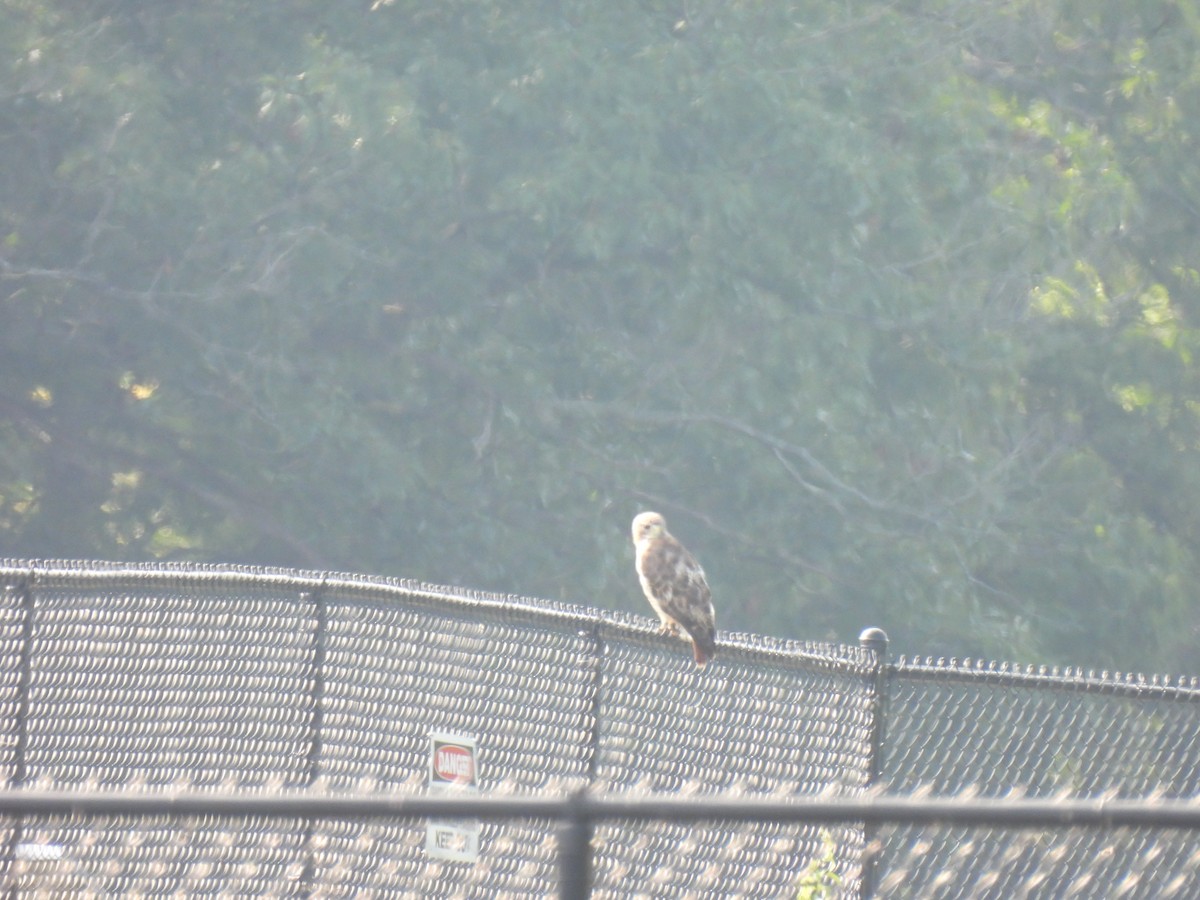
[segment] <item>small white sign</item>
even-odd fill
[[[474,736],[434,732],[429,734],[428,784],[431,795],[460,791],[479,792],[479,776],[477,741]],[[481,826],[478,820],[456,820],[429,820],[427,825],[426,854],[432,858],[471,863],[478,858]]]

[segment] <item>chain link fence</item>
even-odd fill
[[[1200,687],[1195,678],[1169,678],[1040,668],[1019,668],[992,663],[900,659],[889,667],[883,775],[888,791],[904,795],[925,791],[941,796],[1191,799],[1200,794]],[[1110,829],[1009,830],[893,826],[878,832],[880,894],[898,898],[1037,897],[1151,898],[1200,896],[1200,838],[1192,832],[1157,829]]]
[[[251,568],[0,561],[0,772],[10,788],[146,792],[215,789],[256,797],[317,793],[420,795],[430,790],[432,737],[470,739],[481,795],[565,797],[585,786],[602,797],[860,797],[875,779],[895,793],[1008,795],[1017,785],[1030,796],[1195,796],[1200,689],[1195,683],[902,659],[890,664],[870,649],[724,634],[718,661],[699,671],[681,642],[658,636],[650,619],[547,602],[389,580]],[[844,897],[1195,896],[1200,841],[1190,832],[1159,829],[1019,829],[847,824],[604,820],[592,832],[594,897],[791,897],[817,883]],[[428,821],[265,817],[28,815],[0,817],[0,886],[19,895],[524,897],[553,895],[557,885],[556,820],[538,818],[446,823],[478,839],[437,854]]]

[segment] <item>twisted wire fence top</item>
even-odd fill
[[[476,742],[480,789],[486,793],[559,796],[585,785],[604,795],[741,796],[856,796],[875,773],[895,793],[1062,796],[1195,797],[1200,760],[1200,687],[1195,680],[1034,669],[992,663],[900,659],[888,664],[861,647],[723,634],[718,661],[699,671],[681,642],[660,636],[649,618],[547,601],[384,578],[249,567],[0,560],[0,770],[8,786],[113,789],[221,788],[244,792],[425,792],[432,734],[466,735]],[[1054,833],[938,826],[832,826],[618,820],[597,823],[593,838],[596,896],[792,896],[813,878],[827,878],[846,897],[872,885],[884,896],[1186,896],[1197,889],[1192,835],[1143,829]],[[555,823],[544,820],[487,821],[478,826],[478,858],[463,862],[429,853],[427,822],[10,815],[0,826],[8,852],[0,875],[10,889],[49,896],[77,893],[300,896],[542,896],[555,890]]]

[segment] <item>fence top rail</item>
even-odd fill
[[[582,632],[609,633],[619,637],[654,638],[658,633],[658,622],[643,616],[544,599],[426,583],[415,580],[344,573],[242,565],[169,562],[144,563],[80,560],[25,560],[0,558],[0,589],[21,590],[83,588],[97,590],[152,588],[217,592],[221,590],[252,590],[293,592],[299,595],[357,597],[361,599],[416,601],[468,610],[485,611],[574,627]],[[775,663],[791,662],[828,671],[862,674],[875,670],[876,662],[863,648],[820,642],[792,640],[748,633],[724,631],[719,634],[719,645],[740,651],[743,657],[768,659]]]
[[[694,822],[831,823],[888,823],[1013,828],[1072,827],[1105,828],[1162,828],[1200,831],[1200,800],[1077,798],[1051,799],[903,796],[876,794],[795,798],[684,798],[677,795],[647,795],[639,797],[604,797],[584,791],[558,796],[483,796],[320,794],[306,793],[263,795],[188,791],[136,792],[0,789],[0,815],[270,818],[365,821],[438,817],[498,820],[517,818]]]
[[[911,660],[900,657],[887,665],[889,676],[915,680],[955,681],[977,685],[982,684],[1019,688],[1036,688],[1134,698],[1142,700],[1156,699],[1200,703],[1200,678],[1195,676],[1149,675],[1144,674],[1089,670],[1073,667],[1030,665],[974,659],[940,658],[915,658]]]

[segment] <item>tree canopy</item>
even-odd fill
[[[639,509],[658,508],[709,570],[721,628],[853,641],[867,624],[885,627],[896,651],[1195,672],[1200,524],[1200,331],[1200,10],[1183,0],[982,0],[978,2],[564,2],[157,3],[0,0],[0,549],[9,556],[203,560],[357,570],[645,611],[633,573],[627,523]]]

